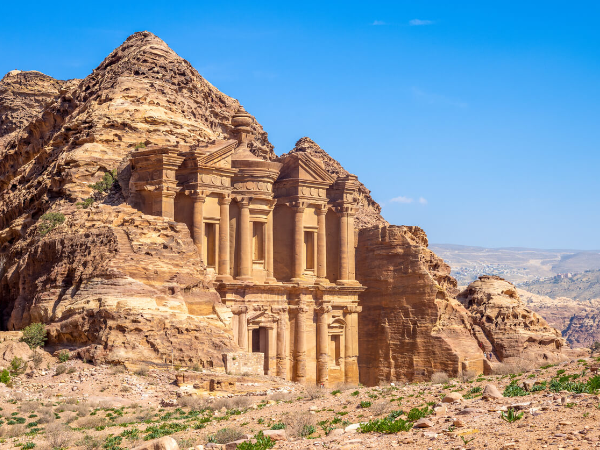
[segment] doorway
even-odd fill
[[[265,376],[269,371],[269,352],[268,333],[268,329],[265,327],[260,327],[252,330],[252,352],[254,353],[258,352],[263,353],[264,357],[263,367]]]

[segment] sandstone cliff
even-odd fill
[[[30,109],[24,102],[4,102],[13,110],[28,110],[28,116],[17,120],[15,114],[3,113],[3,147],[0,151],[0,316],[3,329],[17,329],[39,319],[51,323],[50,344],[72,345],[96,360],[121,361],[132,359],[162,362],[174,356],[175,360],[221,365],[220,352],[238,349],[231,337],[227,316],[202,267],[186,226],[143,215],[126,206],[129,176],[128,154],[141,144],[194,144],[232,137],[231,117],[240,103],[218,91],[161,40],[147,31],[133,34],[85,79],[65,86],[49,77],[28,82],[29,89],[41,93]],[[91,184],[100,180],[106,172],[116,169],[119,182],[108,196],[102,196],[88,209],[78,209],[75,203],[92,195]],[[252,152],[267,160],[275,157],[263,127],[254,121],[255,138],[249,145]],[[62,214],[67,219],[44,237],[39,231],[40,217],[47,211]]]
[[[4,76],[0,83],[0,155],[8,142],[13,138],[17,132],[26,126],[57,99],[60,94],[74,85],[78,80],[61,81],[36,71],[27,71],[13,70]]]
[[[355,228],[360,229],[376,225],[388,225],[387,221],[381,216],[381,206],[371,197],[370,192],[363,184],[359,182],[358,197],[359,195],[359,208],[356,214],[355,221]],[[325,170],[336,177],[341,176],[345,176],[349,174],[338,161],[333,158],[317,144],[311,139],[307,137],[303,137],[297,141],[294,148],[289,152],[281,156],[282,160],[288,155],[293,153],[302,152],[306,153],[317,160],[322,162]]]
[[[559,331],[549,326],[543,318],[524,305],[520,298],[514,285],[497,276],[481,276],[456,297],[468,310],[472,318],[474,335],[482,348],[487,352],[492,352],[492,359],[486,362],[486,372],[494,371],[498,363],[539,366],[545,363],[565,360],[569,358],[569,349]]]
[[[398,380],[411,381],[429,380],[433,372],[442,371],[454,376],[466,370],[483,371],[482,353],[472,335],[468,312],[453,297],[456,291],[456,281],[450,277],[450,267],[427,248],[428,243],[425,233],[419,227],[376,226],[360,230],[356,258],[357,277],[359,281],[368,288],[361,296],[362,311],[359,323],[359,366],[361,383],[371,385]]]

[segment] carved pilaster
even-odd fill
[[[232,278],[230,274],[230,243],[229,239],[230,233],[230,224],[229,211],[231,200],[230,196],[225,194],[219,198],[220,212],[219,237],[219,256],[217,280],[222,281],[230,281]]]
[[[329,314],[332,310],[332,307],[328,305],[323,305],[315,309],[315,313],[317,314],[317,383],[320,385],[326,386],[328,382],[328,361],[329,357],[328,340],[328,332]]]

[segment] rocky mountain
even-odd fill
[[[376,225],[384,226],[389,224],[381,215],[381,206],[370,196],[370,190],[366,188],[360,181],[358,193],[359,197],[359,208],[356,214],[355,221],[355,227],[360,229]],[[328,172],[336,177],[340,176],[344,176],[349,174],[338,161],[333,158],[317,144],[311,139],[307,137],[303,137],[297,141],[294,148],[289,152],[281,156],[282,159],[288,155],[294,153],[302,152],[306,153],[317,160],[322,162],[324,167]]]
[[[67,91],[62,84],[49,78],[28,78],[31,90],[42,92],[28,114],[32,120],[16,134],[27,119],[14,119],[15,115],[6,113],[2,135],[6,142],[0,154],[0,291],[2,299],[0,315],[4,329],[20,328],[35,319],[53,323],[50,344],[84,345],[99,359],[119,361],[145,353],[146,358],[163,361],[173,353],[179,362],[192,356],[212,363],[213,347],[219,352],[236,347],[225,329],[227,318],[219,317],[216,293],[212,290],[202,270],[199,258],[185,226],[176,226],[161,218],[147,218],[125,205],[129,176],[128,155],[138,146],[148,144],[194,144],[232,137],[231,115],[240,107],[238,101],[221,93],[157,37],[146,31],[131,36],[105,59],[90,75]],[[99,205],[88,209],[77,208],[75,203],[93,194],[91,186],[111,170],[116,170],[119,184]],[[265,159],[274,158],[272,146],[261,126],[254,120],[255,139],[249,143],[250,150]],[[47,212],[61,214],[65,223],[55,223],[56,230],[46,235],[40,234],[40,217]],[[8,109],[14,111],[25,108],[25,103],[6,93]],[[199,330],[192,343],[184,330]],[[158,313],[163,324],[157,328],[151,317]],[[130,330],[126,324],[147,322],[149,328],[137,325]]]
[[[549,325],[542,317],[525,306],[514,285],[497,276],[481,276],[456,297],[470,313],[474,334],[481,348],[487,353],[492,352],[492,358],[485,361],[489,372],[493,372],[495,367],[499,363],[519,365],[528,364],[532,367],[539,366],[541,361],[552,363],[569,359],[572,355],[559,331]]]
[[[596,299],[600,299],[600,270],[586,270],[585,272],[579,273],[570,273],[520,284],[519,287],[524,290],[533,294],[550,297],[555,299],[563,297],[585,302]]]

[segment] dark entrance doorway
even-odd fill
[[[263,353],[264,357],[264,374],[268,374],[269,366],[268,368],[269,356],[268,329],[264,327],[260,327],[252,330],[252,352],[258,352]]]

